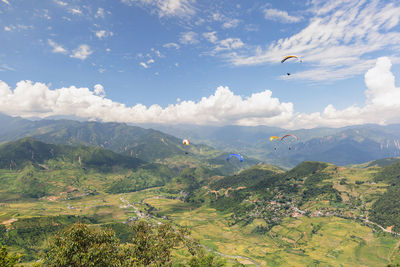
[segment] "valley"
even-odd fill
[[[379,159],[363,163],[344,166],[318,161],[304,161],[289,169],[274,166],[245,156],[243,162],[224,159],[227,153],[202,144],[190,146],[188,154],[179,144],[179,139],[158,132],[153,139],[153,131],[142,135],[142,140],[118,144],[127,149],[119,150],[112,146],[112,151],[98,145],[79,141],[88,134],[70,135],[78,137],[73,145],[50,138],[48,143],[29,137],[3,143],[0,147],[0,243],[7,245],[11,252],[23,254],[21,265],[30,266],[43,256],[52,236],[66,229],[75,222],[82,222],[93,227],[112,228],[121,243],[129,242],[133,233],[126,227],[134,222],[142,220],[152,221],[157,224],[170,223],[176,228],[184,227],[191,231],[187,238],[199,241],[206,250],[222,258],[227,266],[253,265],[258,266],[385,266],[389,264],[400,264],[400,213],[399,184],[400,160],[394,157]],[[173,252],[175,266],[186,265],[190,257],[187,251],[179,249]],[[79,133],[88,132],[91,139],[104,134],[103,130],[92,132],[86,123],[72,124],[80,126]],[[60,129],[56,127],[52,129],[56,137]],[[108,140],[120,138],[108,136],[105,142],[112,144]]]

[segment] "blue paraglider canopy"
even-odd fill
[[[229,161],[230,158],[232,157],[236,157],[241,161],[239,162],[243,162],[243,157],[239,154],[230,154],[227,158],[226,160]]]

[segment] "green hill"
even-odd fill
[[[49,160],[55,161],[60,160],[78,164],[84,167],[92,167],[105,170],[110,169],[117,166],[134,169],[146,162],[139,159],[125,156],[103,149],[96,147],[88,147],[86,146],[74,147],[62,145],[55,145],[43,143],[32,138],[24,138],[17,141],[4,144],[0,146],[0,168],[5,169],[19,169],[28,164],[34,164],[46,169],[45,163]]]

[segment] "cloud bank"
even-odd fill
[[[196,101],[179,101],[164,108],[155,104],[148,107],[140,104],[130,107],[106,98],[106,92],[102,85],[96,84],[92,91],[88,88],[78,88],[74,86],[55,89],[51,89],[43,83],[28,81],[20,81],[13,90],[4,82],[0,80],[0,112],[15,116],[44,118],[50,116],[69,115],[107,122],[146,123],[162,123],[175,124],[179,123],[219,125],[245,125],[249,126],[262,125],[277,126],[290,129],[309,128],[324,126],[337,127],[349,125],[369,123],[387,124],[392,123],[400,123],[400,88],[395,86],[395,78],[391,70],[391,61],[386,56],[376,59],[375,66],[368,70],[365,75],[366,89],[365,93],[366,99],[364,106],[351,106],[339,111],[332,105],[328,105],[322,112],[308,113],[294,112],[294,104],[290,102],[283,102],[272,96],[272,92],[267,90],[244,97],[235,94],[227,87],[221,86],[217,88],[214,94]]]

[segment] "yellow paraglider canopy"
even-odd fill
[[[285,56],[281,61],[281,63],[283,63],[288,59],[292,58],[296,58],[302,62],[302,61],[298,56],[294,55],[287,55],[289,56]]]
[[[275,136],[271,136],[270,139],[270,141],[274,141],[275,140],[279,141],[279,137]]]

